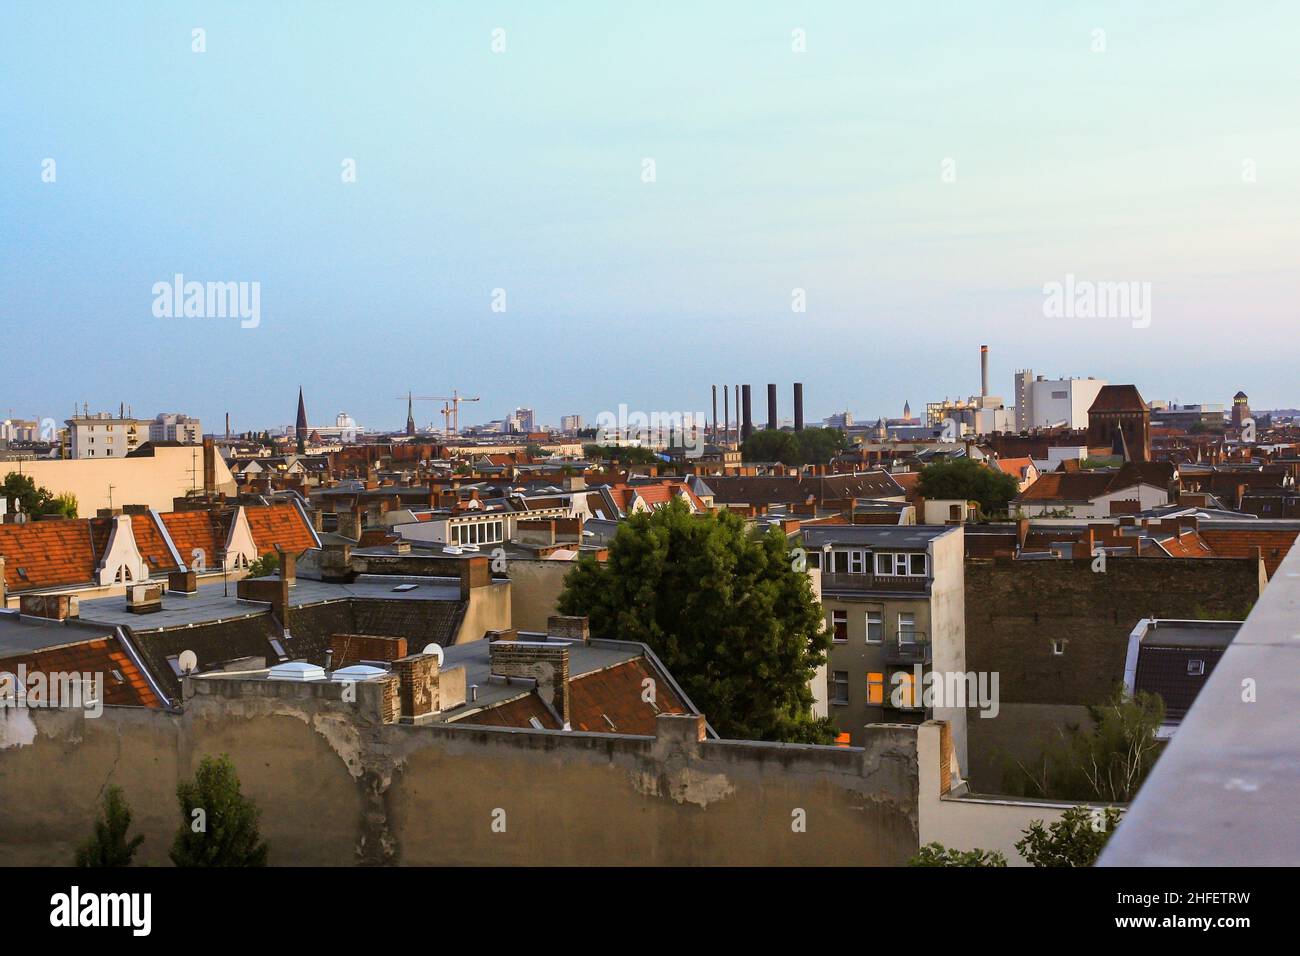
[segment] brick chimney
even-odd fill
[[[296,552],[286,550],[281,546],[276,544],[276,550],[279,560],[279,577],[286,581],[287,586],[292,586],[296,584]]]
[[[57,594],[46,595],[36,594],[20,595],[19,602],[20,615],[62,622],[79,617],[79,600],[75,595]]]
[[[537,683],[537,691],[542,700],[552,707],[566,729],[570,722],[569,663],[569,647],[564,644],[550,644],[543,642],[493,641],[489,643],[490,671],[493,676],[534,679]]]
[[[216,491],[216,478],[215,449],[214,438],[206,437],[202,439],[203,459],[203,487],[205,496],[212,497]]]
[[[547,631],[548,637],[559,640],[578,641],[585,643],[590,643],[589,619],[585,616],[552,615],[548,618]]]
[[[338,522],[337,533],[343,537],[358,541],[360,540],[363,526],[363,512],[359,506],[354,506],[351,510],[337,512]]]

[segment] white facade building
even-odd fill
[[[1049,380],[1041,376],[1034,377],[1031,369],[1016,372],[1015,383],[1016,398],[1015,413],[1015,426],[1018,431],[1062,425],[1073,430],[1088,428],[1088,410],[1107,381],[1090,377]]]

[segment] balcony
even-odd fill
[[[887,664],[929,664],[932,660],[932,646],[926,634],[917,630],[904,629],[882,643],[883,658]]]
[[[930,588],[930,578],[922,576],[879,575],[868,573],[836,572],[823,572],[821,579],[822,592],[878,592],[882,591],[927,594]]]

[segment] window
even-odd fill
[[[847,671],[834,671],[832,675],[831,688],[831,702],[840,705],[847,705],[849,701],[849,676]]]
[[[847,573],[849,568],[848,561],[848,553],[844,551],[836,551],[834,554],[834,573]]]
[[[883,705],[884,674],[879,672],[869,672],[867,675],[867,703],[873,705]]]
[[[908,556],[909,562],[909,567],[908,574],[915,576],[924,576],[926,573],[926,555],[923,553],[915,553]]]
[[[808,567],[820,569],[821,567],[821,552],[815,551],[806,551],[807,565]]]
[[[883,617],[883,612],[879,611],[868,611],[866,614],[866,641],[869,643],[880,643],[883,638],[883,630],[884,626]]]
[[[1193,659],[1187,661],[1187,676],[1203,676],[1205,672],[1205,660]]]
[[[897,616],[898,632],[899,640],[903,642],[908,642],[915,641],[916,637],[916,627],[915,614],[912,612],[900,612]]]
[[[926,573],[926,556],[925,552],[913,553],[880,552],[875,555],[875,567],[877,575],[890,576],[910,576],[923,577]]]
[[[1060,656],[1064,654],[1066,641],[1063,639],[1054,639],[1052,642],[1052,647],[1053,655]]]
[[[878,553],[875,555],[876,563],[876,574],[881,575],[892,575],[894,567],[893,553]]]
[[[847,610],[832,610],[832,625],[833,641],[837,643],[847,642],[848,638],[847,631]]]
[[[865,553],[862,551],[849,551],[849,572],[855,574],[865,574]]]

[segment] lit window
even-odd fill
[[[1054,656],[1060,656],[1064,654],[1066,641],[1063,639],[1054,639],[1052,642],[1052,648]]]
[[[884,673],[874,672],[867,673],[867,704],[880,705],[883,703],[884,689]]]

